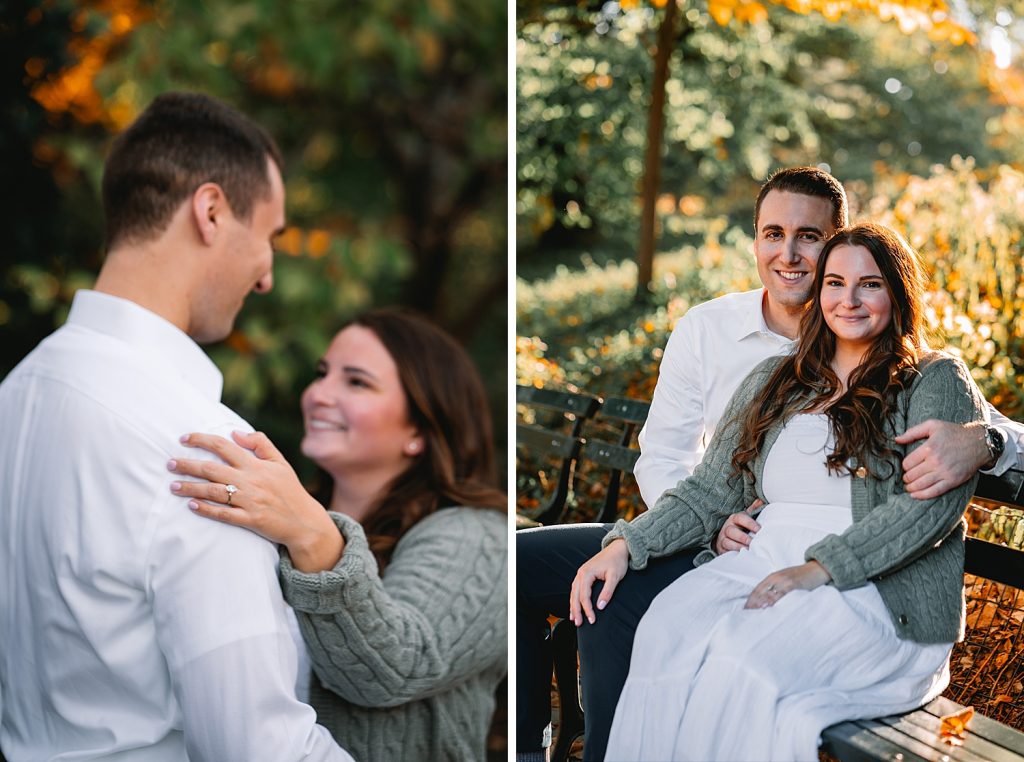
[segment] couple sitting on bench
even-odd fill
[[[922,334],[922,282],[915,254],[895,232],[869,223],[846,228],[846,198],[837,180],[817,169],[801,168],[779,172],[763,186],[755,208],[755,253],[764,290],[723,297],[689,311],[673,333],[664,357],[635,472],[645,501],[654,508],[631,522],[519,532],[517,590],[518,758],[543,758],[549,713],[550,645],[545,636],[547,613],[570,618],[577,625],[587,729],[584,759],[816,760],[820,731],[838,721],[907,711],[937,696],[949,682],[948,654],[963,632],[964,510],[981,468],[1002,474],[1024,450],[1024,429],[988,408],[961,361],[928,349]],[[697,550],[712,543],[717,557],[693,570]],[[700,443],[705,432],[711,441],[701,460]]]

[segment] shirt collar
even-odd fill
[[[769,327],[764,317],[763,302],[767,295],[766,289],[750,291],[744,294],[750,298],[736,321],[735,339],[739,341],[753,335],[759,335],[774,339],[783,344],[788,344],[796,341],[772,331]]]
[[[76,293],[66,323],[110,336],[130,345],[150,363],[166,372],[175,373],[209,399],[219,402],[224,380],[219,370],[198,345],[185,333],[165,319],[129,300],[83,288]]]

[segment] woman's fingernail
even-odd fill
[[[177,461],[173,459],[167,461],[167,469],[170,471],[175,471],[177,467]]]
[[[193,511],[197,511],[199,507],[198,502],[193,499],[188,501],[188,507]]]
[[[191,436],[187,434],[180,436],[179,441],[182,443],[187,444]]]
[[[171,483],[170,487],[171,491],[176,493],[180,491],[182,487],[182,483],[176,481]]]
[[[598,610],[604,610],[604,609],[606,605],[606,601],[602,599],[598,601],[597,606]]]

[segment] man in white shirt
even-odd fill
[[[827,173],[813,168],[795,168],[779,172],[764,184],[755,204],[755,255],[764,289],[727,295],[690,309],[675,327],[664,354],[648,420],[640,435],[641,454],[634,471],[645,503],[652,507],[662,492],[690,474],[701,458],[730,397],[748,372],[764,358],[792,350],[821,248],[836,229],[847,224],[847,201],[841,185]],[[602,759],[617,699],[627,673],[636,625],[656,594],[692,567],[696,550],[653,561],[646,570],[594,587],[594,596],[573,593],[581,605],[573,612],[568,599],[571,584],[589,589],[596,579],[576,579],[576,569],[600,549],[600,540],[611,526],[588,524],[517,532],[517,750],[521,760],[542,759],[545,727],[548,720],[546,691],[550,676],[550,644],[544,640],[545,615],[569,616],[577,623],[584,710],[587,716],[584,759]],[[932,420],[905,433],[902,443],[929,436],[929,441],[903,462],[909,491],[924,499],[960,484],[991,457],[984,427],[965,428]],[[720,531],[714,548],[720,553],[745,546],[759,526],[749,514],[734,515]],[[1002,417],[1003,454],[995,465],[998,474],[1017,462],[1016,442],[1024,442],[1024,429]],[[609,609],[598,614],[615,590],[620,586]]]
[[[351,760],[295,694],[297,658],[276,576],[274,546],[251,532],[198,518],[168,488],[167,460],[187,454],[177,439],[184,432],[250,430],[246,423],[220,402],[222,376],[197,344],[225,339],[248,292],[271,290],[272,240],[284,227],[284,193],[278,148],[262,129],[223,103],[199,94],[169,93],[159,97],[114,144],[105,166],[103,185],[108,253],[94,290],[77,293],[66,324],[43,342],[0,384],[0,523],[0,747],[10,761],[108,758],[154,761]]]

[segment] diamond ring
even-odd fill
[[[225,488],[227,492],[227,504],[232,506],[232,498],[239,490],[235,485],[231,484],[226,484]]]

